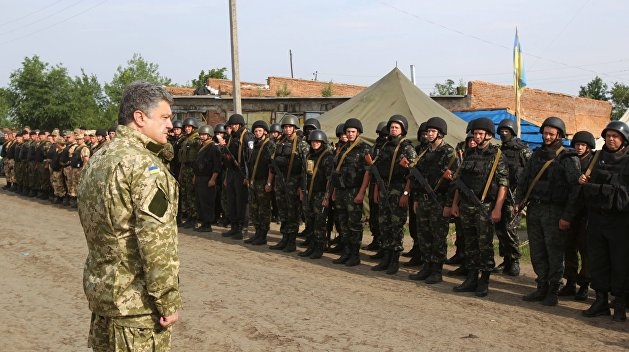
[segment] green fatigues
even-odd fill
[[[316,244],[324,245],[326,238],[328,212],[323,209],[322,202],[325,196],[328,182],[334,166],[334,159],[333,152],[328,149],[326,145],[322,145],[318,152],[311,149],[308,158],[308,178],[307,183],[309,195],[308,202],[304,207],[304,212],[308,222],[309,219],[313,225],[312,241]]]
[[[369,225],[370,231],[375,241],[379,241],[380,234],[379,223],[379,205],[374,200],[374,193],[376,182],[373,176],[370,181],[369,190]],[[377,158],[384,143],[386,143],[386,137],[378,136],[375,142],[371,152],[373,159]]]
[[[193,180],[194,175],[193,164],[196,159],[197,153],[201,146],[201,142],[198,136],[198,132],[195,130],[188,136],[186,136],[179,151],[179,159],[181,162],[181,167],[179,175],[181,198],[181,211],[188,219],[193,221],[197,219],[196,195]]]
[[[249,171],[247,166],[254,144],[254,138],[252,133],[243,126],[237,131],[233,132],[227,145],[221,148],[225,167],[226,177],[226,186],[224,190],[227,195],[227,209],[231,223],[241,228],[246,228],[247,224],[248,188],[244,181],[249,177]]]
[[[249,160],[250,180],[249,195],[250,193],[249,210],[250,210],[249,219],[257,231],[263,231],[266,233],[270,230],[271,214],[271,204],[273,195],[272,192],[266,192],[264,188],[267,182],[270,160],[275,150],[275,144],[267,137],[263,140],[256,140]],[[255,161],[258,160],[257,167]]]

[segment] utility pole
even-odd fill
[[[237,22],[236,0],[229,0],[230,7],[229,11],[230,15],[230,23],[231,45],[232,71],[233,98],[234,112],[242,115],[242,108],[240,86],[239,60],[238,47]]]
[[[290,69],[291,71],[291,78],[294,78],[293,69],[293,61],[292,50],[289,50]]]

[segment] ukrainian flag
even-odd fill
[[[516,29],[514,44],[513,58],[514,70],[514,87],[516,92],[520,92],[527,84],[526,81],[526,76],[522,61],[522,51],[521,46],[519,40],[517,28]]]

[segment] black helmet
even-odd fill
[[[246,125],[245,124],[245,121],[243,116],[239,114],[232,114],[229,118],[227,122],[228,125],[231,125],[238,124],[242,126]]]
[[[566,132],[565,123],[558,117],[549,117],[545,119],[543,123],[540,127],[540,133],[543,133],[543,129],[547,126],[555,128],[559,130],[559,134],[561,138],[565,137],[565,130]]]
[[[402,129],[402,135],[406,135],[408,131],[408,120],[404,116],[396,114],[390,117],[387,123],[387,130],[391,129],[390,128],[391,123],[395,122],[401,125]]]
[[[469,121],[466,128],[466,133],[467,133],[471,132],[471,128],[472,122],[474,120],[470,121]]]
[[[338,125],[337,126],[335,131],[337,138],[340,138],[345,132],[345,125],[346,124],[342,123]]]
[[[469,133],[468,131],[465,139],[466,143],[469,139],[473,138],[473,134],[471,131]]]
[[[575,145],[575,143],[581,142],[579,143],[584,143],[589,146],[590,149],[595,149],[596,145],[595,139],[594,137],[590,132],[586,131],[578,131],[573,137],[570,143],[570,145],[573,149]]]
[[[283,133],[281,125],[277,123],[272,123],[270,127],[270,132],[276,132]]]
[[[602,132],[601,135],[604,139],[607,131],[608,130],[612,130],[617,132],[621,134],[624,138],[624,144],[625,144],[629,143],[629,126],[625,123],[621,121],[611,121]]]
[[[419,128],[417,132],[417,140],[420,141],[421,141],[423,133],[426,132],[426,122],[422,122],[419,127]]]
[[[389,132],[387,126],[387,121],[383,121],[379,122],[376,129],[376,133],[379,134],[387,134],[388,136]]]
[[[269,128],[268,123],[262,120],[257,120],[259,121],[255,121],[252,126],[252,130],[254,130],[257,128],[261,128],[268,133],[269,132]]]
[[[441,134],[446,135],[447,135],[447,124],[445,120],[440,117],[430,117],[426,122],[426,126],[425,124],[426,129],[431,128],[438,130]]]
[[[173,128],[183,128],[183,124],[181,120],[175,120],[172,122]]]
[[[501,129],[508,129],[511,133],[513,136],[517,136],[518,129],[517,126],[516,121],[515,121],[511,119],[507,118],[500,121],[500,122],[498,126],[498,131],[499,133]]]
[[[299,124],[299,120],[297,116],[288,114],[284,116],[281,121],[280,124],[282,128],[286,125],[291,125],[295,127],[296,128],[298,128]]]
[[[211,126],[209,125],[204,125],[200,127],[198,131],[199,134],[204,134],[213,135],[213,130]]]
[[[361,121],[355,118],[351,118],[347,119],[344,125],[344,132],[349,128],[353,128],[357,129],[359,133],[363,133],[363,127]]]
[[[321,141],[322,143],[327,144],[328,140],[327,136],[324,131],[317,129],[312,131],[311,131],[308,137],[308,141]]]
[[[214,132],[215,134],[222,133],[226,133],[225,124],[221,123],[217,123],[214,128]]]
[[[492,136],[495,135],[495,127],[493,121],[488,118],[482,117],[471,121],[469,127],[472,134],[474,130],[483,130],[488,133],[492,135]]]
[[[303,126],[303,129],[306,130],[307,128],[311,128],[312,130],[317,129],[321,129],[321,126],[319,121],[315,118],[308,118],[305,122]]]
[[[107,135],[107,131],[105,129],[101,128],[100,128],[96,130],[95,135],[97,136],[106,137]]]
[[[196,119],[192,118],[188,118],[183,121],[183,126],[191,126],[196,129],[197,127],[198,129],[198,123]]]

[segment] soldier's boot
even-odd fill
[[[369,256],[370,259],[379,259],[383,258],[385,254],[385,250],[381,248],[374,254]]]
[[[263,245],[267,244],[267,236],[269,229],[264,229],[260,230],[259,236],[253,241],[250,243],[253,245]]]
[[[309,219],[305,223],[305,227],[303,231],[299,232],[298,236],[296,237],[308,238],[312,235],[314,226],[314,221]]]
[[[310,247],[312,240],[313,234],[311,233],[307,234],[306,235],[306,239],[299,244],[300,247]]]
[[[589,283],[585,283],[581,285],[580,285],[579,289],[576,294],[574,298],[577,301],[583,301],[587,300],[588,296],[589,288]]]
[[[255,241],[256,241],[259,236],[260,236],[261,230],[257,228],[255,233],[252,237],[248,237],[250,238],[244,240],[243,242],[247,244],[251,244]]]
[[[626,313],[627,306],[626,302],[626,298],[623,294],[623,296],[615,296],[614,301],[614,306],[613,304],[614,310],[612,320],[618,322],[622,322],[626,321],[627,318]]]
[[[11,188],[11,182],[7,182],[5,186],[1,189],[6,190],[7,190]]]
[[[319,259],[323,256],[325,244],[322,242],[314,242],[313,245],[313,251],[310,256],[309,258],[312,259]]]
[[[478,281],[477,287],[475,292],[475,296],[480,297],[484,297],[488,295],[488,289],[489,279],[491,272],[491,271],[487,270],[489,271],[481,271],[481,273],[480,277]]]
[[[298,253],[298,256],[301,257],[309,257],[314,251],[315,244],[316,243],[312,242],[311,243],[306,250],[303,251]]]
[[[610,308],[608,300],[609,298],[607,292],[599,291],[595,291],[596,293],[595,300],[591,306],[587,310],[582,311],[582,315],[586,317],[593,317],[606,315],[610,315]]]
[[[551,282],[553,283],[549,283],[549,286],[548,291],[546,296],[541,303],[542,305],[549,306],[556,306],[558,303],[558,293],[560,285],[560,282]]]
[[[59,196],[55,196],[53,203],[56,204],[61,204],[63,201],[63,197]]]
[[[570,296],[574,296],[576,293],[576,284],[574,281],[568,280],[564,286],[559,290],[558,295],[559,296],[563,297]]]
[[[237,231],[231,238],[231,239],[238,240],[243,240],[245,237],[248,230],[248,228],[243,221],[242,223],[237,224]]]
[[[409,274],[409,279],[417,281],[421,281],[425,280],[431,275],[433,268],[434,263],[424,263],[423,268],[422,266],[421,270],[414,274]]]
[[[293,233],[288,235],[286,246],[282,249],[282,251],[287,253],[296,251],[296,241],[297,233]]]
[[[230,230],[227,231],[222,233],[221,236],[224,237],[231,237],[233,236],[239,231],[238,226],[237,224],[232,223],[230,227]],[[191,220],[186,220],[184,223],[183,227],[186,227],[186,223],[187,223]]]
[[[382,271],[387,269],[390,263],[392,255],[392,250],[385,249],[381,249],[382,255],[382,256],[379,263],[371,268],[372,271]]]
[[[329,248],[328,252],[331,253],[343,253],[345,245],[345,243],[341,242],[337,242],[336,246],[332,247]]]
[[[522,297],[522,300],[529,302],[538,301],[543,301],[546,296],[548,292],[549,288],[549,286],[547,282],[542,282],[544,283],[538,283],[537,286],[536,290]]]
[[[463,276],[467,276],[467,275],[469,271],[470,270],[466,269],[464,265],[461,265],[460,267],[454,270],[449,271],[447,274],[447,275],[452,277]]]
[[[415,254],[415,253],[419,251],[419,245],[415,244],[414,243],[412,247],[409,251],[402,254],[400,254],[404,257],[409,257],[409,258],[414,256]]]
[[[185,228],[194,228],[196,220],[192,217],[190,217],[182,223],[182,227]]]
[[[454,287],[453,290],[455,292],[476,292],[478,284],[478,279],[479,271],[477,270],[469,270],[468,274],[464,282],[459,285]]]
[[[508,268],[506,266],[503,270],[503,273],[513,277],[519,276],[520,272],[520,266],[519,259],[511,259],[510,264]]]
[[[386,271],[386,274],[391,275],[397,274],[399,270],[399,262],[401,251],[393,251],[389,265]]]
[[[70,202],[70,196],[66,195],[63,199],[62,205],[65,206],[69,206]]]
[[[345,244],[343,248],[343,252],[340,257],[334,260],[333,259],[333,264],[345,264],[349,259],[351,255],[350,250],[351,252],[350,246],[349,244]]]
[[[288,235],[283,233],[280,241],[274,245],[269,246],[269,249],[274,250],[282,250],[286,247],[288,240]]]
[[[42,190],[38,190],[40,191],[37,191],[36,196],[37,198],[42,199],[46,199],[47,197]]]
[[[493,272],[503,272],[505,268],[506,268],[509,263],[508,264],[509,259],[510,258],[506,257],[502,260],[504,261],[501,263],[493,269]]]
[[[445,264],[450,265],[458,265],[463,264],[463,256],[457,251],[453,256],[445,261]]]
[[[425,283],[428,284],[434,284],[439,283],[443,281],[442,275],[443,265],[442,263],[434,263],[432,267],[431,274],[425,279]]]
[[[359,265],[361,263],[360,256],[360,243],[356,243],[358,244],[351,244],[350,247],[350,256],[346,262],[345,261],[345,266],[351,267]]]
[[[403,266],[408,267],[418,266],[423,264],[423,262],[421,252],[420,250],[417,250],[408,262],[403,263]]]
[[[78,197],[74,196],[70,198],[70,207],[72,208],[76,208],[78,207],[77,198]]]
[[[380,249],[380,245],[379,241],[378,236],[374,234],[372,238],[372,242],[371,243],[367,245],[362,247],[362,249],[367,250],[373,251],[377,251]]]
[[[37,195],[37,191],[35,189],[31,189],[29,193],[28,192],[28,197],[36,197]]]

